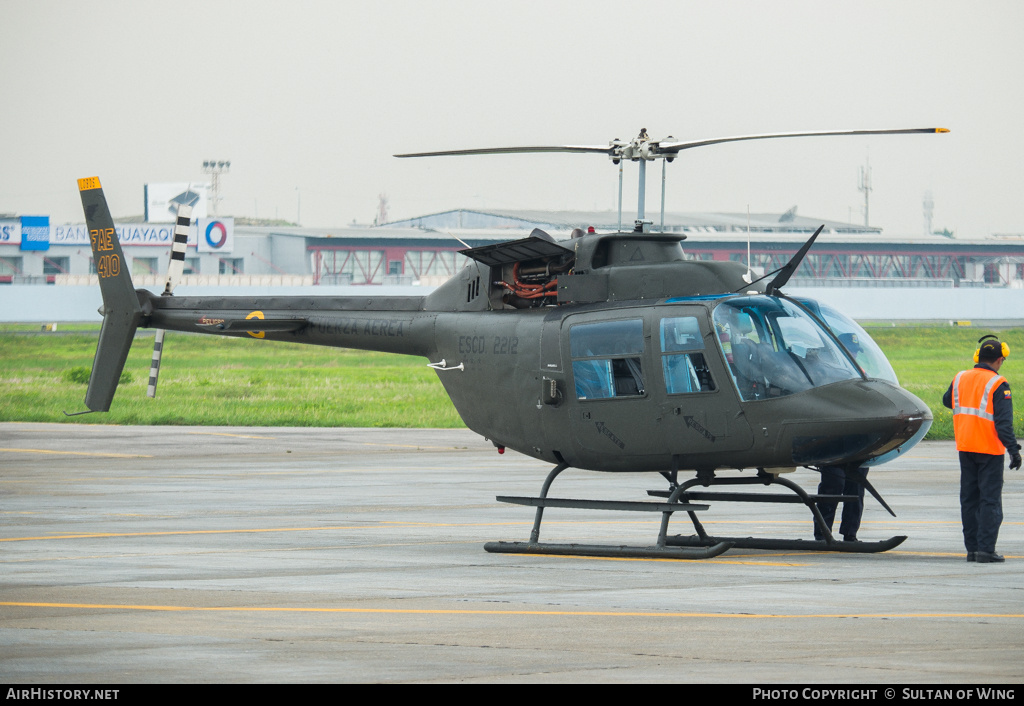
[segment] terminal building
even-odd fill
[[[536,227],[558,238],[568,238],[575,228],[612,232],[619,230],[618,215],[612,211],[597,212],[457,209],[377,226],[318,228],[243,225],[229,218],[208,218],[196,221],[186,258],[184,285],[219,286],[300,286],[377,285],[436,286],[455,273],[465,261],[458,250],[525,237]],[[800,216],[793,210],[778,214],[739,214],[705,213],[667,214],[649,229],[685,235],[682,246],[688,258],[747,262],[763,273],[781,267],[819,225],[825,228],[794,278],[793,285],[838,287],[859,286],[1024,288],[1024,234],[998,235],[970,239],[931,234],[891,236],[876,228]],[[84,224],[51,226],[46,217],[0,217],[0,284],[87,285],[96,270]],[[172,223],[118,223],[117,230],[134,280],[139,286],[162,285],[170,251]]]

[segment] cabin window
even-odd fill
[[[642,371],[643,337],[643,323],[642,318],[574,325],[570,330],[570,349],[576,394],[579,400],[589,400],[639,396],[646,393]]]
[[[715,387],[703,353],[704,345],[697,318],[693,317],[662,318],[660,326],[660,336],[663,371],[666,389],[669,394],[685,394],[706,391],[713,391]]]
[[[759,296],[730,299],[720,304],[714,311],[715,327],[737,388],[743,400],[757,400],[785,396],[843,380],[860,379],[860,373],[818,322],[802,309],[782,299]]]

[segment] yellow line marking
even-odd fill
[[[363,445],[382,447],[407,448],[420,449],[428,449],[452,451],[466,451],[470,450],[468,447],[436,446],[405,444],[386,444],[370,442],[360,442]]]
[[[188,530],[156,532],[110,533],[92,533],[12,538],[0,538],[0,542],[32,541],[41,540],[66,539],[108,538],[119,537],[162,536],[218,534],[250,533],[285,532],[337,530],[369,529],[365,526],[333,526],[329,527],[266,528],[219,530]]]
[[[153,458],[153,455],[111,453],[107,452],[85,452],[33,449],[9,448],[0,448],[0,452],[17,453],[31,453],[61,455],[68,455],[115,458]]]
[[[195,435],[219,436],[241,438],[267,440],[276,440],[278,437],[248,435],[228,433],[204,432],[187,432],[188,434]]]
[[[514,610],[466,609],[407,609],[319,607],[205,606],[138,605],[25,602],[3,601],[0,605],[8,607],[62,608],[99,610],[124,610],[178,612],[252,612],[429,615],[556,616],[591,617],[703,618],[752,619],[777,619],[898,618],[994,618],[1017,619],[1024,618],[1023,613],[849,613],[815,614],[664,612],[597,611]]]
[[[304,532],[350,530],[391,529],[407,527],[468,527],[523,526],[531,523],[525,522],[466,523],[424,523],[393,521],[380,521],[372,524],[317,527],[229,529],[223,530],[187,530],[152,532],[112,533],[89,533],[43,536],[0,538],[0,543],[7,542],[127,537],[145,537],[286,532]],[[766,566],[808,566],[809,564],[790,561],[770,561],[788,556],[806,558],[823,554],[839,554],[843,552],[798,551],[794,552],[777,552],[739,557],[718,557],[702,560],[704,562]],[[577,555],[551,555],[539,553],[528,556],[555,558],[570,558],[607,561],[680,561],[676,558],[648,557],[644,558],[624,557],[597,557]],[[885,553],[909,556],[944,557],[962,557],[963,552],[933,552],[891,550]],[[464,540],[460,542],[432,542],[437,543],[469,543],[483,540]],[[551,525],[583,524],[587,523],[552,522]],[[1011,555],[1006,555],[1010,559],[1021,558]],[[610,524],[598,522],[592,524]]]

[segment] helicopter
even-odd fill
[[[901,388],[883,353],[859,325],[832,307],[781,292],[822,230],[818,229],[784,267],[757,279],[739,262],[688,260],[681,244],[686,235],[651,232],[645,219],[642,187],[634,232],[578,233],[561,241],[537,228],[526,238],[461,250],[468,262],[450,280],[425,296],[234,296],[174,296],[187,245],[190,206],[180,204],[166,287],[161,296],[133,286],[98,176],[78,180],[103,302],[103,321],[82,413],[108,411],[137,328],[157,328],[149,392],[155,394],[164,330],[277,340],[426,357],[467,428],[489,439],[501,454],[508,448],[553,465],[537,497],[498,496],[496,500],[537,508],[529,541],[485,543],[487,552],[701,559],[736,548],[879,552],[899,545],[904,535],[877,542],[838,542],[823,520],[816,503],[845,501],[852,496],[809,494],[783,474],[798,468],[841,467],[893,513],[858,469],[883,463],[911,449],[928,432],[933,416],[921,399]],[[660,513],[661,527],[654,546],[544,543],[538,538],[546,507]],[[825,539],[819,540],[710,536],[697,517],[717,502],[803,503]],[[766,134],[690,142],[639,137],[602,146],[503,148],[395,155],[401,157],[548,151],[606,153],[614,162],[631,161],[673,160],[680,150],[727,141],[781,137],[948,132],[942,128]],[[554,479],[566,469],[660,474],[669,487],[647,492],[661,501],[597,500],[548,497]],[[744,485],[777,486],[789,493],[747,493],[694,489]],[[675,512],[686,512],[696,534],[668,535],[669,522]]]

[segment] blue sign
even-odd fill
[[[50,231],[49,216],[21,216],[21,229],[22,233],[21,250],[26,251],[44,251],[49,249],[50,243]]]

